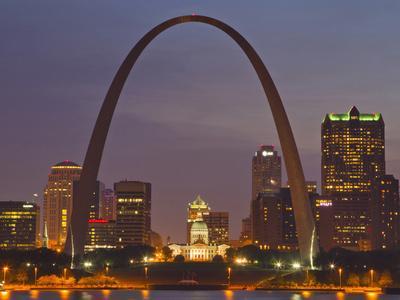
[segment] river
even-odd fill
[[[208,299],[217,300],[259,300],[263,299],[290,300],[300,300],[304,299],[317,300],[389,300],[400,299],[400,295],[386,295],[373,293],[363,294],[327,293],[315,292],[294,292],[244,291],[148,291],[144,290],[140,291],[126,290],[88,290],[84,291],[78,290],[42,291],[32,290],[34,291],[14,291],[0,292],[0,300],[23,300],[27,299],[48,300],[204,300]]]

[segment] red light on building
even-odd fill
[[[108,220],[100,219],[90,219],[89,218],[88,223],[106,223],[110,222]]]

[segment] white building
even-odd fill
[[[219,245],[213,244],[209,244],[209,233],[207,225],[203,220],[199,218],[192,224],[190,232],[190,244],[183,245],[177,244],[171,244],[168,246],[172,251],[173,257],[180,255],[184,256],[185,260],[198,261],[210,261],[217,255],[224,257],[226,250],[231,247],[225,244]]]

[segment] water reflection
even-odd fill
[[[235,291],[165,291],[133,290],[73,290],[43,291],[33,290],[31,291],[4,291],[0,292],[0,300],[172,300],[261,300],[359,300],[388,300],[399,299],[396,295],[394,297],[377,293],[355,294],[346,294],[342,292],[333,293],[304,291],[300,292],[289,292],[281,291],[277,292],[271,291],[243,291],[239,290]]]

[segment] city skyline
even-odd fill
[[[165,87],[168,102],[174,104],[171,108],[176,107],[180,101],[187,101],[194,105],[200,112],[189,111],[189,116],[193,118],[191,123],[178,116],[178,123],[190,124],[189,128],[182,131],[177,130],[174,125],[167,128],[166,140],[161,139],[165,129],[160,129],[160,124],[164,126],[169,117],[161,113],[165,111],[167,115],[170,109],[164,106],[162,91],[161,95],[143,96],[146,91],[143,87],[140,93],[135,93],[133,99],[121,99],[120,114],[125,116],[116,118],[122,120],[116,122],[111,130],[109,144],[106,148],[105,159],[99,179],[105,182],[109,188],[112,183],[124,178],[135,180],[142,180],[152,182],[154,186],[154,211],[155,219],[161,215],[161,211],[167,208],[163,203],[167,202],[175,204],[181,204],[185,203],[199,193],[205,196],[214,207],[219,210],[226,210],[226,201],[231,201],[240,208],[246,209],[249,201],[250,181],[250,173],[249,162],[252,154],[259,144],[279,144],[274,131],[273,123],[269,115],[268,109],[263,102],[262,96],[252,92],[248,95],[242,93],[234,99],[234,103],[241,105],[255,105],[250,109],[246,111],[246,116],[236,121],[229,117],[230,113],[225,114],[218,111],[220,109],[228,109],[229,101],[217,101],[218,114],[207,117],[203,116],[205,112],[210,110],[213,104],[203,105],[199,101],[184,99],[188,97],[204,97],[208,98],[207,102],[216,98],[227,99],[232,95],[222,90],[235,86],[236,79],[225,81],[221,78],[216,79],[216,84],[221,83],[222,88],[214,85],[210,90],[204,90],[197,86],[191,89],[187,89],[179,83],[185,75],[179,74],[180,68],[185,68],[186,63],[182,57],[181,51],[177,57],[170,53],[175,47],[168,48],[167,54],[158,52],[155,58],[156,63],[167,64],[169,55],[174,56],[174,61],[179,67],[175,70],[171,85],[177,87],[172,91]],[[40,102],[39,95],[46,96],[48,102],[52,98],[59,98],[57,90],[62,91],[62,87],[55,84],[52,90],[43,94],[34,92],[30,86],[28,90],[33,91],[32,98],[39,104],[48,103],[45,110],[50,116],[46,117],[40,111],[34,119],[27,117],[34,125],[30,128],[26,129],[29,134],[32,129],[32,140],[23,138],[23,142],[32,147],[22,147],[16,152],[15,147],[22,146],[21,142],[17,142],[13,145],[7,145],[1,162],[6,168],[7,178],[2,178],[6,188],[1,196],[1,200],[25,200],[33,194],[41,191],[45,183],[48,168],[56,162],[69,159],[82,164],[87,138],[90,133],[93,123],[84,119],[93,119],[100,104],[105,88],[100,88],[101,84],[105,86],[110,82],[108,77],[103,79],[94,90],[86,87],[75,96],[74,92],[65,97],[70,100],[64,105],[77,105],[82,97],[86,100],[81,103],[82,107],[77,111],[66,109],[69,113],[65,116],[63,111],[59,110],[47,102]],[[395,104],[396,99],[389,93],[382,96],[388,102],[388,108],[382,106],[380,102],[372,103],[372,97],[360,89],[365,83],[367,78],[357,75],[357,83],[352,82],[357,87],[349,87],[345,84],[337,82],[330,87],[324,86],[331,100],[338,100],[335,103],[319,100],[319,96],[304,91],[298,96],[294,97],[296,89],[288,86],[298,83],[299,78],[291,78],[287,73],[289,66],[283,61],[288,58],[291,62],[290,54],[277,55],[273,47],[281,47],[276,39],[269,46],[263,45],[263,39],[259,39],[252,29],[243,25],[247,22],[234,19],[235,13],[229,10],[220,18],[229,22],[240,31],[244,30],[243,34],[250,34],[249,40],[254,46],[268,65],[272,65],[272,75],[277,81],[278,87],[283,90],[283,101],[287,106],[289,117],[292,122],[296,138],[300,148],[300,155],[302,156],[307,180],[320,180],[319,171],[319,145],[314,141],[319,139],[319,125],[325,113],[332,111],[337,113],[348,109],[354,104],[362,111],[381,111],[387,124],[387,163],[388,173],[393,173],[398,178],[399,163],[393,163],[393,160],[398,160],[394,145],[398,145],[398,141],[393,142],[396,138],[395,131],[397,120],[394,112],[389,108],[390,103]],[[173,223],[162,232],[163,226],[155,222],[154,229],[164,235],[180,236],[183,241],[185,234],[185,229],[180,229],[178,223],[186,217],[183,210],[180,214],[179,222]],[[15,100],[9,107],[8,116],[1,114],[4,124],[2,132],[6,138],[10,138],[7,125],[12,124],[10,117],[15,117],[15,111],[21,103],[26,103],[24,99],[15,99],[23,95],[17,93],[18,96],[10,98]],[[124,131],[133,139],[136,133],[141,131],[148,132],[156,131],[154,136],[141,136],[140,143],[144,146],[139,146],[139,155],[135,162],[133,151],[136,151],[136,147],[123,139],[117,131]],[[231,67],[244,74],[246,85],[245,91],[260,90],[249,68],[245,67],[246,63],[244,59],[239,62],[237,67]],[[168,158],[162,159],[163,155],[170,156],[173,150],[177,151],[174,164],[180,164],[177,171],[178,175],[172,181],[165,173],[154,166],[158,164],[166,168],[170,167]],[[136,110],[142,117],[145,111],[154,109],[156,113],[155,119],[147,120],[141,119],[139,126],[130,126],[130,111],[138,105],[141,109]],[[128,35],[129,31],[125,31],[123,36],[117,38],[124,41],[124,46],[117,50],[111,49],[119,53],[111,55],[107,62],[114,60],[116,65],[120,62],[120,59],[131,45],[135,38]],[[185,46],[183,51],[195,51],[195,58],[194,56],[189,57],[189,62],[198,66],[199,60],[204,59],[210,61],[204,53],[208,51],[196,52],[196,47],[199,47],[195,39],[191,39]],[[191,32],[198,34],[201,41],[220,36],[210,32],[200,33],[208,29],[199,30],[195,27],[192,32],[190,28],[186,30],[180,30],[176,33],[167,33],[177,39]],[[323,102],[318,107],[310,109],[310,111],[296,110],[296,101],[310,95],[316,98],[308,103]],[[234,174],[241,170],[247,171],[247,174],[237,175],[230,175],[226,178],[222,178],[220,186],[214,185],[207,178],[210,173],[222,174],[219,170],[215,170],[222,165],[225,174]],[[225,51],[229,57],[228,61],[236,61],[241,57],[228,42],[218,42],[217,47],[218,51]],[[139,36],[159,20],[166,19],[156,14],[152,18],[141,23],[140,30],[129,29]],[[209,79],[202,75],[207,69],[199,68],[198,72],[189,76],[192,71],[186,69],[182,72],[193,80],[205,85]],[[238,236],[240,220],[246,215],[239,215],[232,211],[233,236]],[[52,120],[48,118],[60,119],[61,127],[55,124],[54,133],[44,127],[44,120]],[[51,145],[43,151],[38,144],[43,143],[43,138],[47,138],[49,142],[55,139],[59,145]],[[136,79],[143,83],[145,78],[149,83],[148,88],[155,83],[148,79],[155,75],[155,71],[151,72],[144,72],[142,79]],[[26,177],[16,164],[12,165],[17,158],[31,176]],[[72,53],[72,58],[85,59],[90,55],[83,50],[83,54]],[[70,116],[73,120],[78,119],[80,127],[72,123],[70,128],[64,118]],[[24,182],[25,189],[7,188],[13,186],[13,181]],[[159,51],[161,44],[166,42],[169,38],[165,38],[154,45],[150,51]],[[44,46],[47,51],[58,58],[55,48],[50,47],[45,40]],[[228,119],[226,124],[232,126],[232,130],[225,131],[225,126],[221,126],[221,121]],[[224,143],[218,141],[221,132],[228,133]],[[104,73],[114,74],[115,65],[110,65]],[[260,110],[260,121],[253,123],[252,116],[259,116],[254,112]],[[57,72],[65,69],[64,63],[65,56],[58,66]],[[257,126],[244,126],[246,132],[239,130],[241,122]],[[393,41],[389,48],[398,52],[399,46]],[[175,146],[165,145],[175,139],[182,142],[182,146],[177,142]],[[28,66],[29,73],[35,71],[35,62]],[[213,13],[203,12],[214,16],[219,16],[222,8]],[[107,44],[98,34],[96,43]],[[154,97],[154,101],[147,103],[140,99],[144,97],[148,99]],[[150,61],[145,56],[141,62],[142,67]],[[39,51],[33,54],[38,60],[43,54]],[[216,131],[211,133],[207,124],[212,124]],[[56,139],[57,134],[65,135],[65,140]],[[43,24],[38,21],[30,20],[26,21],[38,25]],[[10,152],[19,153],[10,158],[6,158]],[[186,187],[180,191],[181,187],[178,183],[183,181]],[[121,150],[114,146],[115,142],[121,143]],[[19,35],[23,32],[16,31],[17,43],[19,40]],[[86,76],[85,85],[92,85],[87,80],[90,76]],[[71,76],[74,71],[69,70],[65,75]],[[304,120],[312,117],[313,122],[308,123]],[[303,130],[311,133],[304,138]],[[196,157],[201,157],[200,162],[205,166],[200,166]],[[14,130],[14,134],[20,134],[18,127]],[[365,69],[361,68],[356,71],[358,75]],[[7,46],[6,50],[11,50],[14,44]],[[10,96],[9,91],[5,87],[5,95]],[[247,101],[247,97],[258,99],[253,101]],[[245,147],[238,144],[244,144],[242,139],[248,142]],[[228,166],[231,161],[235,161],[235,166]],[[338,94],[329,94],[335,88]],[[210,145],[204,146],[204,141],[210,141]],[[228,191],[229,187],[235,187],[235,191]],[[36,110],[27,104],[35,115]],[[265,117],[270,118],[268,122],[261,120]],[[15,25],[19,22],[13,23],[6,19],[10,25]],[[199,95],[193,96],[193,91],[198,91]],[[41,84],[46,83],[46,78],[42,78]],[[191,170],[186,169],[187,165],[193,166]],[[345,69],[345,60],[340,66]],[[259,134],[264,131],[264,127],[267,127],[265,134]],[[162,106],[155,110],[155,104]],[[147,154],[142,151],[151,148]],[[151,176],[149,172],[156,172],[157,174]],[[63,106],[58,99],[55,103]],[[158,76],[155,80],[165,80]],[[241,187],[237,188],[237,183],[242,183]],[[121,164],[129,161],[126,167]],[[304,99],[299,103],[307,104]],[[110,27],[113,32],[118,31],[114,28]],[[310,71],[316,71],[313,65]],[[252,128],[258,128],[254,134]],[[220,159],[224,159],[221,163],[217,164]],[[220,67],[228,67],[221,63]],[[246,134],[247,138],[239,138]],[[67,145],[71,149],[69,155]],[[44,154],[38,153],[39,148]],[[10,142],[16,142],[12,137]],[[303,82],[305,87],[310,85]],[[131,89],[128,87],[127,95]],[[72,36],[74,31],[69,31]],[[277,150],[281,153],[280,146]],[[150,170],[145,169],[150,165]],[[33,181],[28,183],[28,178]],[[361,30],[358,26],[355,30]],[[373,27],[367,27],[370,31]],[[117,156],[122,157],[123,162]],[[392,74],[394,78],[398,75]],[[89,41],[86,47],[90,46]],[[41,31],[45,31],[41,26]],[[41,40],[37,37],[37,42]],[[73,63],[73,59],[68,62]],[[291,105],[295,105],[292,110]],[[55,35],[54,39],[59,38]],[[89,73],[92,72],[89,67]],[[108,56],[103,53],[101,55]],[[23,120],[23,124],[27,122]]]

